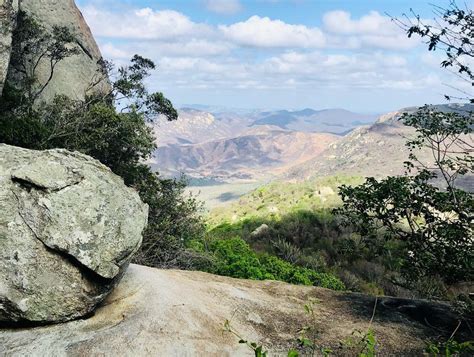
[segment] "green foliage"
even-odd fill
[[[227,239],[238,237],[249,243],[250,247],[259,253],[260,262],[266,261],[269,273],[276,279],[301,284],[316,284],[338,289],[328,282],[323,273],[328,273],[332,276],[336,275],[353,290],[373,294],[379,294],[383,291],[389,294],[394,294],[396,289],[391,281],[391,276],[396,275],[401,266],[400,261],[406,250],[397,242],[389,241],[379,245],[375,254],[358,235],[353,234],[351,229],[340,225],[339,220],[324,209],[323,211],[297,211],[277,219],[246,218],[233,224],[226,222],[212,228],[207,235],[210,240]],[[294,271],[293,275],[289,275],[288,264],[300,267],[299,271]],[[318,276],[308,273],[304,268],[318,272]],[[267,225],[265,229],[261,229],[263,224]]]
[[[239,340],[239,344],[244,344],[248,346],[254,353],[255,357],[267,357],[269,352],[265,351],[265,350],[263,346],[258,344],[255,342],[250,342],[242,338],[238,332],[233,329],[229,320],[226,320],[224,324],[224,329],[225,331],[230,333],[237,337]]]
[[[356,185],[363,182],[363,178],[356,176],[331,176],[298,183],[278,182],[274,182],[259,188],[250,193],[245,195],[238,201],[227,206],[214,209],[211,213],[208,221],[211,226],[215,226],[227,222],[235,223],[249,219],[255,220],[258,219],[273,219],[277,220],[296,211],[306,211],[311,212],[334,208],[342,203],[337,193],[339,186],[343,184],[350,185]]]
[[[217,259],[217,262],[214,268],[214,273],[221,275],[229,276],[237,278],[253,279],[260,280],[264,278],[264,271],[262,265],[256,255],[245,241],[239,238],[230,238],[232,239],[218,240],[214,241],[210,246],[211,251]]]
[[[200,215],[201,203],[193,197],[185,194],[186,180],[182,179],[162,179],[147,168],[143,170],[143,178],[135,184],[143,201],[149,205],[149,219],[147,227],[143,235],[143,241],[141,249],[135,258],[136,263],[155,267],[193,269],[212,264],[207,257],[192,250],[186,249],[187,243],[204,235],[205,228],[204,223]]]
[[[460,189],[455,185],[460,176],[474,173],[470,145],[464,135],[471,134],[474,126],[474,117],[472,113],[439,113],[429,107],[425,107],[414,113],[403,117],[404,123],[415,128],[417,135],[414,139],[408,141],[407,145],[412,151],[406,165],[409,171],[405,176],[391,177],[381,180],[368,177],[365,183],[356,187],[342,186],[340,192],[343,203],[343,207],[334,211],[345,218],[347,224],[355,227],[370,245],[379,244],[381,234],[386,240],[393,239],[400,240],[406,247],[407,253],[404,263],[404,271],[410,280],[415,281],[424,276],[441,276],[446,283],[472,280],[474,276],[474,253],[471,246],[474,238],[473,231],[474,197],[472,193]],[[418,161],[414,149],[425,147],[432,150],[434,159],[434,168]],[[440,177],[445,189],[440,189],[432,180]],[[415,175],[409,173],[416,169]]]
[[[248,243],[238,237],[222,239],[214,239],[210,242],[206,243],[207,249],[204,245],[197,242],[193,242],[189,245],[200,253],[211,255],[213,264],[204,269],[212,273],[239,278],[260,280],[265,279],[285,281],[294,284],[319,286],[335,290],[344,290],[345,286],[340,280],[333,275],[328,273],[319,273],[314,270],[294,265],[277,257],[267,254],[261,254],[259,255],[252,250]]]
[[[449,340],[443,343],[429,343],[424,351],[430,356],[435,357],[445,356],[445,357],[468,356],[472,356],[474,353],[474,341],[459,342],[451,338]]]
[[[78,41],[71,33],[67,27],[54,26],[51,31],[47,30],[35,20],[22,11],[19,10],[13,35],[14,40],[12,44],[10,63],[10,67],[7,80],[11,86],[21,90],[15,98],[9,97],[9,104],[18,109],[29,111],[35,102],[49,84],[53,77],[56,66],[65,59],[79,54],[79,48],[70,45]],[[39,79],[36,71],[40,65],[45,65],[48,70],[46,73],[46,79]]]
[[[358,330],[354,330],[349,337],[345,339],[342,343],[345,349],[352,351],[354,356],[361,357],[376,357],[376,343],[375,332],[370,328],[365,332]]]
[[[359,357],[375,357],[376,355],[376,342],[374,330],[370,329],[369,330],[364,336],[362,340],[363,348],[362,352],[359,355]]]
[[[64,148],[73,151],[78,151],[96,158],[124,179],[125,184],[137,189],[142,200],[149,205],[148,225],[143,238],[143,245],[135,261],[151,266],[188,268],[208,263],[204,257],[185,249],[187,242],[204,234],[204,225],[199,215],[200,205],[194,198],[184,195],[185,179],[173,180],[162,179],[144,163],[155,149],[155,138],[147,122],[160,116],[170,120],[177,120],[177,113],[169,100],[160,93],[149,93],[144,82],[155,66],[151,60],[135,55],[128,66],[119,67],[116,75],[112,63],[102,61],[96,78],[91,78],[90,88],[84,95],[84,100],[76,100],[63,96],[57,96],[47,103],[40,101],[40,96],[50,83],[57,65],[63,60],[77,53],[77,41],[66,28],[55,27],[49,32],[24,13],[20,12],[12,49],[11,67],[0,102],[0,142],[32,149]],[[40,64],[49,64],[50,77],[41,83],[37,73]],[[107,81],[110,86],[98,87]]]
[[[467,5],[463,8],[458,7],[455,1],[451,0],[448,7],[444,8],[437,5],[433,5],[433,11],[436,16],[435,20],[425,23],[421,16],[413,12],[408,16],[404,16],[404,20],[394,19],[406,32],[409,38],[415,35],[426,40],[429,51],[443,51],[445,54],[445,59],[441,62],[441,66],[445,68],[451,68],[456,75],[470,84],[474,86],[474,74],[468,65],[469,61],[474,55],[474,45],[473,41],[474,23],[474,11]],[[457,89],[460,95],[454,96],[445,95],[448,100],[453,99],[466,99],[474,103],[473,94],[461,89]]]

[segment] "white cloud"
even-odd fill
[[[326,48],[349,49],[369,48],[395,50],[404,50],[413,48],[419,44],[418,40],[408,38],[390,19],[375,12],[370,13],[354,21],[349,13],[342,11],[335,11],[327,13],[323,16],[324,31],[316,27],[311,27],[299,24],[290,24],[280,20],[266,17],[253,16],[246,20],[228,25],[214,26],[192,21],[189,17],[179,12],[171,10],[156,11],[149,8],[144,8],[120,12],[113,12],[92,6],[86,6],[83,11],[87,21],[93,30],[95,35],[101,37],[136,40],[149,40],[167,42],[174,42],[176,46],[169,46],[170,51],[179,54],[183,54],[187,51],[201,51],[205,54],[216,54],[225,52],[235,45],[240,46],[262,48]],[[179,49],[181,42],[187,42],[183,50]]]
[[[326,29],[331,32],[341,34],[377,34],[390,32],[393,26],[389,18],[381,15],[377,12],[373,11],[357,20],[353,20],[350,13],[345,11],[338,10],[326,13],[323,17],[323,23]]]
[[[444,92],[441,83],[445,82],[442,73],[438,76],[439,65],[430,57],[421,57],[423,52],[407,52],[419,43],[410,39],[386,17],[373,11],[359,18],[352,18],[349,13],[342,11],[331,12],[324,15],[321,28],[298,24],[290,24],[281,20],[253,16],[244,21],[217,26],[197,22],[180,12],[169,10],[158,11],[147,8],[119,12],[108,10],[111,8],[87,6],[82,8],[87,21],[98,40],[104,56],[122,64],[134,54],[138,53],[154,60],[159,67],[149,82],[153,89],[170,91],[174,93],[210,93],[210,99],[237,90],[265,93],[278,90],[290,93],[327,93],[330,89],[337,93],[382,93],[393,91]]]
[[[233,24],[228,26],[224,25],[219,26],[226,39],[241,45],[266,48],[264,47],[301,47],[305,48],[316,47],[323,47],[325,44],[325,37],[321,30],[317,28],[312,28],[302,25],[296,25],[288,24],[280,20],[273,20],[267,17],[252,16],[246,21]]]
[[[333,45],[348,48],[361,48],[366,47],[379,48],[393,50],[404,50],[414,48],[419,44],[419,40],[414,38],[410,39],[405,34],[388,16],[384,16],[375,11],[372,11],[356,20],[352,19],[351,14],[345,11],[338,10],[326,13],[323,17],[323,24],[324,28],[328,33]]]
[[[232,45],[228,43],[220,41],[211,41],[204,39],[184,39],[180,41],[173,42],[161,41],[137,41],[122,43],[115,43],[109,42],[100,43],[100,47],[104,56],[107,58],[120,59],[125,58],[129,59],[132,56],[137,53],[150,58],[157,58],[165,56],[175,56],[180,57],[184,56],[195,57],[208,57],[228,54],[232,50]]]
[[[337,87],[344,88],[399,88],[401,82],[405,84],[411,83],[412,87],[423,86],[425,82],[419,82],[420,75],[413,74],[410,70],[407,61],[403,57],[379,53],[371,54],[344,55],[340,54],[327,54],[320,52],[304,53],[292,51],[272,57],[263,62],[258,70],[261,77],[281,80],[288,77],[303,86]]]
[[[205,2],[207,10],[220,14],[229,15],[237,13],[242,10],[242,6],[239,0],[206,0]]]
[[[167,40],[190,35],[196,36],[209,34],[212,30],[209,26],[193,22],[186,16],[179,12],[171,10],[154,11],[150,8],[144,8],[120,13],[116,12],[111,12],[97,8],[93,6],[88,6],[83,9],[84,15],[88,23],[93,30],[95,35],[104,37],[130,39]]]
[[[102,54],[105,58],[117,60],[118,59],[130,59],[133,55],[132,53],[127,51],[127,50],[120,48],[114,45],[113,43],[107,42],[108,43],[100,44],[100,47]]]

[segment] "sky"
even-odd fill
[[[443,94],[451,94],[450,86],[462,86],[454,75],[440,68],[442,52],[429,52],[419,38],[409,39],[390,17],[400,17],[412,9],[428,21],[434,17],[432,4],[447,6],[448,0],[176,0],[78,0],[77,3],[92,30],[104,57],[114,61],[118,66],[124,65],[135,53],[150,58],[157,64],[157,69],[147,81],[151,90],[163,92],[175,105],[198,104],[236,108],[273,109],[342,108],[365,113],[385,112],[409,106],[444,102]],[[467,6],[473,5],[473,0],[468,0]]]

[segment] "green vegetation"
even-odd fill
[[[447,356],[445,357],[464,356],[472,356],[474,353],[474,341],[466,341],[461,343],[451,338],[445,342],[433,343],[429,343],[425,351],[429,356],[434,357]]]
[[[282,182],[274,182],[260,187],[239,199],[239,201],[227,206],[214,209],[209,217],[209,222],[212,227],[226,222],[234,224],[249,219],[264,219],[271,218],[277,220],[286,215],[299,210],[314,211],[336,207],[341,201],[337,194],[339,186],[343,184],[352,185],[360,184],[365,180],[361,177],[355,176],[334,176],[303,182],[294,183]]]
[[[399,272],[402,257],[405,252],[403,245],[395,241],[380,242],[380,247],[370,249],[361,238],[351,227],[343,226],[341,219],[332,213],[332,209],[341,205],[342,201],[338,195],[338,185],[357,185],[363,182],[362,177],[342,177],[321,178],[300,183],[273,183],[262,187],[243,197],[237,202],[227,207],[214,210],[210,213],[207,241],[229,240],[239,238],[244,241],[254,250],[261,261],[269,262],[273,259],[263,257],[276,257],[279,263],[284,262],[302,269],[338,277],[344,284],[347,289],[376,295],[380,294],[401,295],[406,294],[415,295],[396,283],[400,278]],[[279,280],[307,284],[304,279],[299,281],[297,276],[292,278],[287,274],[277,274]]]
[[[420,277],[438,277],[447,284],[474,280],[474,255],[472,244],[474,238],[472,218],[474,214],[474,195],[458,187],[458,179],[467,174],[474,175],[474,162],[468,136],[474,129],[474,113],[448,113],[436,112],[435,108],[427,106],[412,114],[402,117],[404,123],[416,129],[416,136],[406,142],[411,151],[407,167],[407,175],[399,177],[389,177],[379,181],[369,177],[365,183],[356,187],[342,186],[341,193],[343,208],[337,211],[370,245],[379,243],[374,240],[396,240],[402,242],[408,251],[407,257],[403,261],[403,272],[409,281],[419,282]],[[426,147],[433,152],[434,164],[421,162],[417,159],[416,149]],[[432,180],[442,178],[441,189]]]
[[[261,254],[255,253],[245,241],[238,237],[233,238],[219,239],[215,239],[207,243],[207,248],[198,242],[194,242],[194,249],[202,254],[206,254],[212,258],[209,261],[213,263],[201,268],[211,273],[239,278],[261,280],[265,279],[285,281],[294,284],[319,286],[335,290],[344,290],[345,286],[340,280],[331,274],[323,273],[319,273],[312,269],[294,265],[277,257],[265,253]]]
[[[0,142],[32,149],[43,149],[62,148],[78,151],[96,158],[123,178],[125,183],[137,189],[143,201],[149,205],[150,210],[148,226],[144,234],[143,246],[136,259],[140,263],[153,266],[180,266],[192,264],[194,256],[187,256],[184,246],[187,240],[203,234],[204,226],[198,214],[199,204],[192,198],[183,195],[186,184],[184,180],[166,180],[153,173],[144,162],[155,149],[154,138],[147,122],[162,115],[169,120],[177,120],[177,113],[169,100],[160,93],[149,93],[143,82],[155,67],[153,62],[137,55],[132,58],[130,65],[113,70],[113,65],[103,61],[96,78],[91,78],[90,89],[81,101],[58,95],[47,103],[41,100],[41,95],[54,77],[55,68],[64,59],[77,55],[74,37],[67,28],[56,27],[49,31],[20,11],[15,32],[9,73],[0,102]],[[49,79],[42,83],[38,78],[38,67],[48,67]]]
[[[415,137],[406,141],[410,154],[406,163],[406,175],[378,180],[369,177],[364,183],[356,185],[345,184],[340,187],[342,206],[333,210],[331,215],[320,206],[312,206],[297,193],[298,200],[292,194],[306,190],[302,186],[297,191],[290,185],[281,189],[282,195],[276,187],[265,187],[241,200],[241,207],[234,206],[230,212],[218,212],[214,218],[222,223],[211,230],[214,235],[238,234],[258,250],[270,250],[283,255],[286,259],[305,265],[308,258],[318,261],[316,254],[324,252],[324,257],[337,257],[328,267],[338,270],[343,281],[351,288],[351,280],[357,281],[363,276],[367,279],[365,291],[371,288],[376,296],[387,291],[380,289],[388,277],[392,285],[410,289],[423,297],[446,298],[448,286],[462,282],[472,284],[474,277],[474,253],[472,247],[474,239],[474,194],[462,189],[458,184],[463,175],[472,179],[474,172],[472,136],[474,129],[474,115],[473,111],[455,112],[440,112],[435,107],[425,106],[413,114],[403,116],[402,121],[416,130]],[[440,65],[456,70],[458,76],[473,84],[474,76],[468,65],[470,59],[474,57],[472,40],[474,17],[473,10],[458,8],[453,0],[447,10],[434,5],[435,12],[441,19],[429,24],[423,23],[420,16],[414,14],[415,23],[405,16],[407,23],[394,19],[407,33],[408,37],[415,35],[427,39],[430,52],[439,49],[445,52],[446,58]],[[473,341],[458,342],[454,337],[463,322],[462,315],[458,325],[448,340],[428,344],[425,352],[432,356],[454,356],[473,355]],[[370,327],[359,341],[363,347],[357,356],[376,356],[376,338]],[[462,313],[472,316],[472,300],[461,294],[457,299],[463,304]],[[421,148],[431,150],[433,162],[423,162],[417,158],[416,150]],[[303,333],[299,340],[314,352],[315,342]],[[464,98],[474,103],[471,93],[459,89]],[[262,352],[264,348],[253,342],[254,351]],[[298,350],[290,350],[287,356],[298,356]],[[269,198],[274,209],[268,210]],[[322,249],[321,242],[329,243]],[[328,241],[334,235],[336,239]]]
[[[435,17],[434,21],[424,21],[423,17],[411,10],[411,13],[402,17],[402,19],[392,18],[406,33],[409,38],[416,36],[420,37],[428,46],[428,51],[433,51],[444,52],[445,57],[440,64],[442,68],[450,69],[459,78],[468,83],[471,87],[474,86],[474,74],[469,65],[474,54],[473,42],[474,12],[467,4],[460,2],[461,8],[457,5],[456,0],[449,0],[447,7],[432,4]],[[458,95],[445,95],[447,100],[455,99],[474,103],[473,93],[461,88],[454,88]]]

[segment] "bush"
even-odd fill
[[[289,282],[296,284],[311,285],[311,281],[298,281],[295,279],[293,277],[295,271],[295,267],[290,263],[279,258],[268,254],[262,254],[260,257],[260,261],[264,268],[266,274],[265,278],[272,280],[279,280]]]
[[[296,266],[275,256],[264,254],[259,255],[252,250],[248,243],[237,237],[225,239],[215,239],[209,245],[208,252],[212,257],[212,263],[203,269],[212,273],[239,278],[259,280],[267,279],[284,281],[289,283],[303,285],[311,285],[323,287],[335,290],[345,290],[344,284],[332,274],[324,273],[319,273],[311,269]],[[191,249],[202,254],[206,252],[205,244],[193,240],[190,244]]]
[[[254,253],[246,242],[239,238],[230,238],[232,239],[217,240],[212,243],[210,248],[216,259],[216,263],[214,273],[221,275],[229,276],[237,278],[253,279],[260,280],[264,278],[262,267],[255,253]]]
[[[335,210],[350,225],[356,229],[374,251],[378,251],[386,240],[398,241],[406,247],[407,253],[403,260],[403,272],[406,278],[413,283],[424,277],[438,276],[447,284],[474,280],[474,256],[472,248],[474,233],[472,222],[474,202],[474,194],[460,186],[461,179],[468,179],[474,172],[472,149],[469,138],[474,131],[474,112],[463,109],[461,111],[443,112],[432,106],[425,106],[410,114],[403,115],[401,119],[404,124],[414,129],[416,135],[405,143],[410,152],[408,159],[405,163],[407,173],[403,176],[389,176],[381,181],[369,176],[365,183],[356,187],[341,186],[340,195],[343,202],[342,208]],[[434,159],[434,163],[421,162],[417,157],[417,150],[427,150]]]
[[[345,290],[345,286],[343,282],[338,278],[332,274],[328,273],[320,273],[306,268],[302,268],[305,273],[309,278],[314,286],[318,286],[334,290]]]

